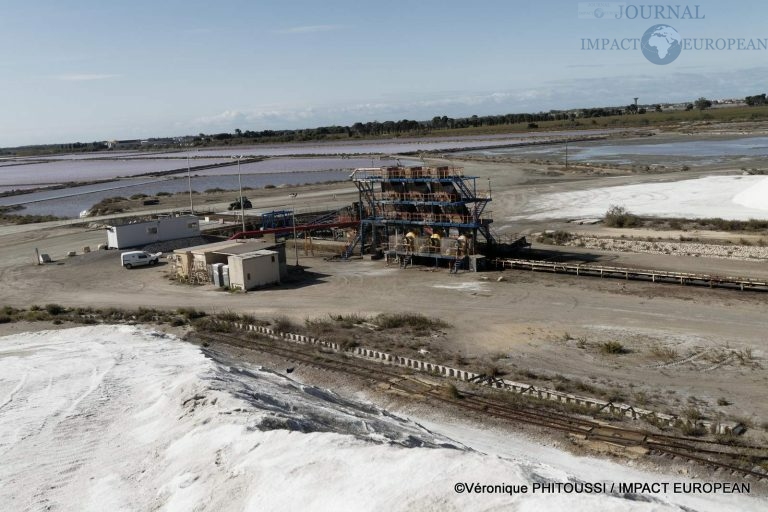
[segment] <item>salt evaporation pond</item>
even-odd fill
[[[53,510],[276,511],[401,511],[440,512],[448,510],[593,511],[689,511],[744,512],[765,510],[766,500],[731,494],[621,494],[617,493],[475,494],[456,492],[456,483],[507,484],[613,482],[691,482],[680,476],[649,473],[608,460],[578,457],[509,433],[451,423],[426,422],[387,411],[361,399],[354,400],[300,382],[301,368],[291,377],[239,361],[204,354],[198,347],[143,327],[101,325],[0,337],[0,509],[5,510]]]
[[[736,160],[749,161],[768,157],[768,137],[743,137],[734,139],[726,139],[690,140],[659,143],[647,138],[640,141],[623,143],[596,142],[590,143],[581,142],[568,144],[568,159],[575,162],[605,162],[617,164],[664,164],[668,165],[695,164],[710,164]],[[542,147],[532,147],[528,146],[519,148],[510,147],[469,151],[458,153],[462,155],[476,155],[489,157],[500,156],[527,158],[565,160],[565,144]]]
[[[637,215],[664,217],[703,218],[720,218],[736,220],[768,219],[768,178],[764,176],[712,176],[703,178],[662,183],[649,183],[597,188],[577,191],[546,194],[536,197],[520,207],[522,213],[509,219],[541,219],[602,217],[610,206],[618,205]]]
[[[162,192],[174,193],[187,191],[189,184],[186,176],[162,179],[152,178],[129,180],[122,180],[117,182],[19,195],[0,198],[0,206],[19,204],[25,207],[16,214],[50,215],[74,218],[78,217],[79,213],[105,198],[118,196],[125,197],[140,193],[152,195]],[[295,185],[336,181],[349,181],[349,170],[273,173],[267,174],[242,174],[242,187],[261,188],[268,186]],[[233,191],[233,199],[239,186],[237,175],[192,177],[192,189],[201,193],[208,189],[220,188]]]
[[[276,156],[314,154],[318,155],[393,154],[408,152],[443,150],[447,151],[471,147],[500,146],[504,145],[529,143],[534,139],[549,139],[555,137],[577,137],[608,134],[623,131],[620,129],[531,132],[489,135],[450,137],[412,138],[334,142],[302,143],[291,143],[268,145],[239,146],[223,148],[209,148],[162,153],[155,155],[225,156],[243,155],[264,156]]]
[[[8,166],[0,167],[0,184],[4,186],[76,182],[112,179],[122,176],[132,176],[154,172],[161,172],[176,169],[187,169],[187,159],[102,160],[90,159],[92,160],[66,160]],[[209,165],[230,162],[230,159],[212,158],[195,160],[192,165]]]

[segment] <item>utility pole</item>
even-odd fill
[[[293,242],[295,251],[296,267],[300,266],[299,265],[299,261],[297,239],[296,225],[295,214],[295,201],[298,194],[297,193],[293,193],[289,195],[292,199],[292,214],[293,236]]]
[[[242,187],[240,167],[240,161],[243,155],[238,155],[231,158],[237,158],[237,170],[238,174],[239,194],[239,198],[241,210],[242,227],[242,231],[244,234],[246,230],[245,226],[244,213],[244,204],[242,191]]]
[[[193,216],[194,214],[193,199],[191,181],[191,175],[190,156],[191,155],[187,154],[188,174],[189,200],[190,198],[190,211]]]

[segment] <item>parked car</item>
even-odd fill
[[[239,210],[241,209],[240,200],[238,199],[230,204],[228,208],[230,211],[233,210]],[[252,204],[247,198],[243,198],[243,209],[250,209],[252,208]]]
[[[144,251],[129,251],[121,254],[121,265],[126,268],[130,269],[136,266],[153,265],[157,264],[162,253],[160,252],[152,254]]]

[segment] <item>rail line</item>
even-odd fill
[[[716,441],[664,434],[657,434],[638,429],[623,428],[561,412],[546,411],[522,404],[511,405],[473,392],[461,392],[458,397],[447,397],[442,386],[419,379],[407,372],[399,372],[390,367],[357,359],[341,353],[315,346],[296,345],[290,346],[259,336],[240,336],[223,333],[205,333],[197,332],[195,337],[212,344],[220,343],[244,349],[266,353],[315,368],[352,375],[367,381],[387,385],[390,389],[412,396],[428,398],[430,402],[438,402],[470,412],[509,421],[546,428],[581,437],[585,440],[600,441],[626,447],[640,447],[661,455],[677,457],[759,480],[768,479],[768,475],[740,466],[739,462],[748,461],[753,465],[768,461],[768,447],[750,445],[736,446]]]
[[[576,263],[568,263],[538,260],[514,259],[499,259],[494,260],[496,268],[505,269],[517,269],[584,276],[615,278],[629,280],[639,280],[650,282],[668,283],[736,289],[752,291],[768,291],[768,280],[746,277],[691,273],[650,269],[645,269]]]

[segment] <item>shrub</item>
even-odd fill
[[[231,311],[224,311],[216,314],[216,319],[226,322],[239,322],[241,318],[239,314]]]
[[[639,221],[638,217],[630,213],[624,207],[616,205],[611,205],[607,211],[604,218],[605,225],[609,227],[617,227],[621,228],[632,227],[638,225]]]
[[[348,314],[346,315],[342,315],[332,316],[333,320],[334,320],[341,325],[341,327],[349,329],[354,327],[357,325],[367,321],[366,317],[355,314]]]
[[[689,407],[684,410],[683,413],[684,416],[693,422],[697,421],[702,419],[702,414],[697,408],[693,407]]]
[[[296,329],[296,325],[288,317],[284,316],[280,316],[273,319],[273,325],[275,330],[281,332],[290,332]]]
[[[561,230],[557,230],[552,234],[552,238],[555,243],[561,245],[566,243],[572,239],[573,235],[567,231]]]
[[[152,322],[157,318],[158,314],[156,310],[149,308],[140,307],[135,315],[137,321],[142,322]]]
[[[329,333],[334,331],[335,326],[333,322],[329,320],[317,319],[305,319],[305,327],[315,336]]]
[[[231,322],[222,321],[211,317],[203,317],[195,320],[193,324],[196,329],[213,332],[229,333],[234,331],[234,327]]]
[[[65,308],[62,306],[58,304],[46,304],[45,306],[45,310],[51,315],[58,315],[64,312],[65,312]]]
[[[454,384],[450,383],[443,387],[443,394],[446,398],[453,399],[457,399],[462,398],[457,388]]]
[[[193,320],[207,316],[206,312],[197,310],[194,308],[179,308],[175,311],[186,319],[189,320]]]
[[[674,360],[678,358],[678,352],[673,348],[661,345],[662,344],[656,344],[651,347],[650,351],[653,356],[663,361],[670,361]]]
[[[373,321],[382,329],[394,329],[407,327],[419,331],[423,331],[445,327],[448,325],[440,319],[432,319],[418,313],[400,313],[398,314],[380,314]]]
[[[629,351],[623,346],[623,344],[617,341],[609,341],[601,344],[599,349],[605,354],[609,354],[613,355],[620,354],[624,354]]]
[[[46,312],[39,310],[30,310],[32,311],[27,311],[25,315],[24,314],[24,319],[31,322],[40,321],[45,321],[50,319],[50,315]]]
[[[350,351],[359,345],[358,341],[352,338],[346,338],[338,342],[340,346],[343,351]]]

